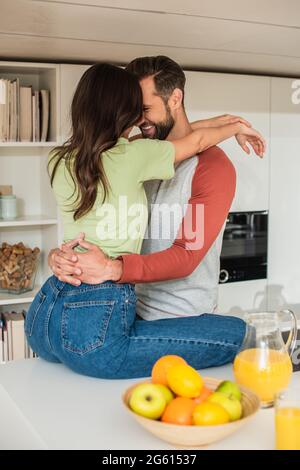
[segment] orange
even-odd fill
[[[214,403],[208,402],[204,402],[195,406],[193,413],[193,423],[196,425],[202,425],[206,426],[213,425],[218,425],[228,423],[230,419],[229,415],[225,409],[221,405]]]
[[[199,373],[192,367],[186,364],[179,364],[170,368],[167,372],[167,380],[169,387],[175,394],[183,397],[192,398],[196,398],[200,393],[202,389],[203,385],[203,380]]]
[[[162,422],[175,424],[182,425],[192,425],[193,421],[192,417],[193,411],[196,405],[192,399],[184,397],[177,397],[171,401],[167,406],[161,418]]]
[[[213,394],[213,391],[204,385],[199,395],[195,398],[194,397],[194,402],[197,404],[199,404],[206,400],[207,400],[208,397]]]
[[[185,360],[181,357],[176,355],[166,355],[161,357],[161,358],[157,360],[152,369],[152,383],[157,384],[161,384],[166,386],[168,385],[167,380],[167,371],[172,367],[177,364],[187,364]]]

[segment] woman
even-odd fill
[[[147,223],[147,202],[143,186],[144,181],[154,179],[170,179],[174,174],[174,165],[234,135],[243,134],[259,139],[259,133],[238,122],[217,128],[200,129],[181,139],[172,142],[143,139],[130,142],[128,138],[132,128],[142,120],[143,111],[142,94],[137,78],[127,71],[108,64],[97,64],[86,71],[79,83],[72,102],[72,135],[69,141],[50,155],[49,166],[51,181],[64,224],[64,240],[71,240],[80,230],[85,232],[87,241],[97,244],[112,258],[125,253],[139,253]],[[212,322],[218,322],[217,315],[145,322],[136,321],[135,308],[136,299],[133,285],[108,282],[96,285],[82,284],[79,288],[63,283],[53,276],[46,281],[34,300],[27,314],[25,328],[28,341],[31,347],[40,357],[53,362],[62,362],[79,373],[104,378],[125,378],[149,375],[154,362],[164,354],[179,354],[195,367],[200,368],[203,361],[207,364],[227,362],[229,357],[233,358],[244,336],[245,325],[240,319],[227,318],[230,340],[221,341],[217,357],[211,357],[209,341],[204,344],[197,339],[199,331],[214,329]]]

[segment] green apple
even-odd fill
[[[215,403],[220,405],[228,412],[230,419],[230,421],[234,421],[240,419],[242,415],[242,407],[241,403],[236,397],[232,396],[228,396],[221,392],[216,391],[208,399],[209,402]]]
[[[239,386],[235,383],[228,380],[221,382],[215,391],[220,392],[228,396],[233,396],[239,400],[241,400],[242,396]]]
[[[155,386],[161,390],[164,396],[167,405],[174,399],[174,395],[170,389],[166,386],[162,384],[155,384]]]
[[[129,405],[132,410],[136,413],[147,418],[154,419],[160,418],[164,411],[166,406],[166,400],[162,391],[154,384],[145,383],[136,386],[133,390],[129,399]]]

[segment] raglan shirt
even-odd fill
[[[120,283],[139,283],[156,282],[181,278],[189,276],[204,258],[217,237],[226,220],[227,215],[230,209],[235,192],[236,182],[236,173],[233,165],[221,148],[214,146],[198,155],[198,161],[192,181],[191,196],[188,202],[188,209],[181,224],[194,224],[197,204],[204,204],[204,236],[202,248],[189,250],[192,240],[186,238],[185,234],[189,233],[189,229],[179,230],[181,236],[176,238],[172,245],[167,249],[154,253],[142,255],[132,254],[122,256],[123,266],[123,271]]]

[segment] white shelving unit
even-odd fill
[[[16,305],[23,304],[27,304],[32,302],[36,294],[39,290],[41,286],[40,285],[36,285],[33,291],[31,291],[21,294],[17,295],[13,294],[9,294],[1,293],[0,296],[0,306]]]
[[[30,147],[28,148],[36,147],[40,148],[47,147],[55,147],[57,144],[57,142],[0,142],[0,148],[3,147],[13,147],[11,148],[19,147],[23,148],[24,147]]]
[[[48,89],[50,93],[50,114],[48,142],[0,142],[0,185],[13,185],[13,191],[17,198],[19,218],[12,220],[6,220],[0,219],[0,246],[4,241],[11,244],[21,242],[33,248],[37,246],[41,249],[41,256],[34,290],[20,295],[0,293],[0,311],[9,306],[14,306],[22,304],[22,308],[31,303],[40,286],[50,274],[47,265],[47,256],[49,249],[57,245],[59,241],[59,223],[56,204],[50,185],[47,169],[47,159],[49,151],[61,142],[60,133],[61,124],[60,115],[60,65],[56,64],[20,62],[13,62],[1,61],[0,66],[0,78],[14,79],[18,77],[22,86],[32,86],[33,90]]]
[[[56,225],[58,222],[56,218],[49,218],[46,216],[41,216],[43,215],[39,216],[29,216],[17,217],[16,219],[12,220],[6,220],[0,219],[0,228],[19,227],[24,227],[37,226]]]

